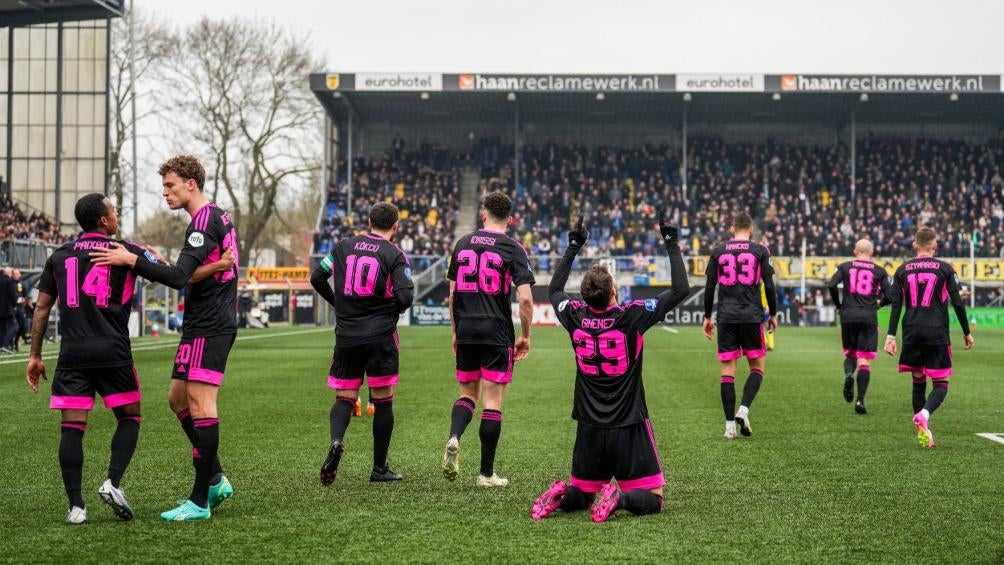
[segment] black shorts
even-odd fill
[[[878,335],[878,329],[876,325],[871,323],[841,323],[841,334],[844,357],[851,357],[855,359],[875,359],[877,355]]]
[[[899,364],[899,372],[921,373],[926,377],[934,379],[946,379],[952,375],[952,352],[951,345],[904,344],[902,348]]]
[[[458,344],[456,356],[456,380],[461,383],[476,382],[482,379],[498,383],[510,383],[513,375],[513,347],[509,346],[477,344]]]
[[[110,409],[139,402],[141,398],[140,386],[134,364],[125,366],[78,369],[62,369],[57,366],[53,380],[49,408],[54,409],[91,410],[94,405],[94,396],[95,392],[101,395],[106,408]]]
[[[587,493],[596,493],[612,479],[616,479],[622,491],[659,488],[666,484],[650,421],[646,418],[643,422],[623,427],[601,428],[579,423],[572,457],[571,484]]]
[[[172,379],[194,382],[201,382],[221,387],[230,350],[236,338],[236,334],[225,334],[208,337],[183,337],[179,343],[172,375]]]
[[[763,358],[766,354],[766,345],[762,323],[723,323],[717,325],[718,355],[720,361],[729,361],[745,356],[749,359]]]
[[[399,377],[399,345],[398,334],[394,331],[393,338],[370,343],[351,346],[335,346],[328,378],[328,386],[333,389],[350,390],[358,390],[362,385],[365,375],[368,387],[373,388],[397,385]]]

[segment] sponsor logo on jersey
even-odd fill
[[[566,300],[561,301],[558,306],[558,311],[562,313],[567,306],[569,302],[570,301],[566,299]]]
[[[187,243],[193,247],[200,247],[204,245],[205,239],[204,235],[199,232],[193,232],[188,238]]]

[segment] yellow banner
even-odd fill
[[[851,258],[809,257],[805,260],[804,271],[808,280],[830,280],[839,265]],[[980,282],[1004,282],[1004,259],[977,258],[975,262],[975,281]],[[785,257],[772,257],[772,263],[778,280],[801,280],[803,269],[801,258]],[[961,280],[965,283],[969,281],[971,276],[971,263],[969,258],[940,258],[952,265]],[[708,258],[707,256],[690,257],[688,269],[691,276],[700,277],[705,276]],[[891,276],[905,260],[898,258],[875,258],[873,262],[886,269]]]
[[[249,268],[247,272],[247,276],[254,279],[259,282],[283,282],[288,279],[292,282],[298,282],[309,281],[310,275],[310,269],[306,267],[278,267],[274,268]]]

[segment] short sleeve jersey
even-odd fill
[[[401,249],[385,238],[372,234],[365,234],[343,240],[321,261],[320,268],[333,277],[335,298],[336,334],[338,346],[349,346],[386,340],[395,331],[399,315],[398,305],[394,298],[395,289],[413,288],[409,261]]]
[[[78,239],[57,248],[47,260],[37,286],[38,290],[56,298],[60,315],[58,328],[61,338],[58,366],[65,369],[76,369],[132,365],[132,358],[128,328],[136,277],[132,270],[125,267],[98,266],[91,263],[89,254],[93,249],[107,248],[110,239],[102,233],[85,233]],[[134,244],[118,241],[141,260],[156,262],[155,258]]]
[[[714,277],[718,290],[718,302],[717,319],[718,323],[763,323],[765,312],[760,287],[764,278],[774,276],[768,249],[764,246],[750,240],[731,240],[714,248],[708,262],[706,277]]]
[[[903,342],[911,344],[944,345],[950,344],[948,307],[951,292],[958,293],[961,286],[958,276],[950,264],[932,257],[918,257],[907,260],[897,270],[893,278],[893,286],[890,292],[901,300],[903,309],[902,325],[903,329]]]
[[[186,285],[185,314],[181,337],[203,337],[236,333],[236,303],[239,261],[239,241],[236,229],[229,215],[214,203],[209,203],[194,214],[186,232],[186,243],[180,254],[192,256],[202,265],[218,261],[227,248],[232,249],[234,256],[234,265],[231,270],[216,273],[197,283]]]
[[[453,301],[453,312],[458,343],[512,346],[515,339],[510,298],[512,287],[535,283],[528,257],[523,247],[504,233],[482,229],[461,238],[451,256],[447,277],[456,283]]]
[[[642,378],[643,335],[648,329],[663,320],[657,315],[658,299],[638,300],[623,306],[612,306],[604,310],[597,310],[578,300],[572,300],[565,294],[555,307],[557,319],[570,335],[577,365],[572,418],[584,424],[599,427],[621,427],[641,422],[648,415]]]
[[[842,298],[840,312],[841,323],[864,323],[877,324],[877,313],[880,301],[886,294],[891,285],[891,279],[883,268],[870,261],[855,260],[843,263],[839,265],[829,283],[831,287],[843,283]]]

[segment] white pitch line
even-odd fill
[[[1004,444],[1004,434],[998,433],[976,433],[976,435],[997,443]]]
[[[312,328],[314,329],[305,330],[281,332],[257,335],[238,336],[235,341],[245,341],[268,338],[311,334],[325,332],[333,332],[332,328]],[[146,343],[132,348],[132,352],[138,352],[155,350],[177,348],[178,341],[171,339],[158,343]],[[19,364],[27,363],[28,357],[23,355],[13,358],[0,360],[0,365]],[[43,360],[50,360],[58,357],[58,348],[57,350],[43,354]]]
[[[677,329],[667,326],[661,326],[661,328],[665,331],[675,334],[679,334],[680,333]]]

